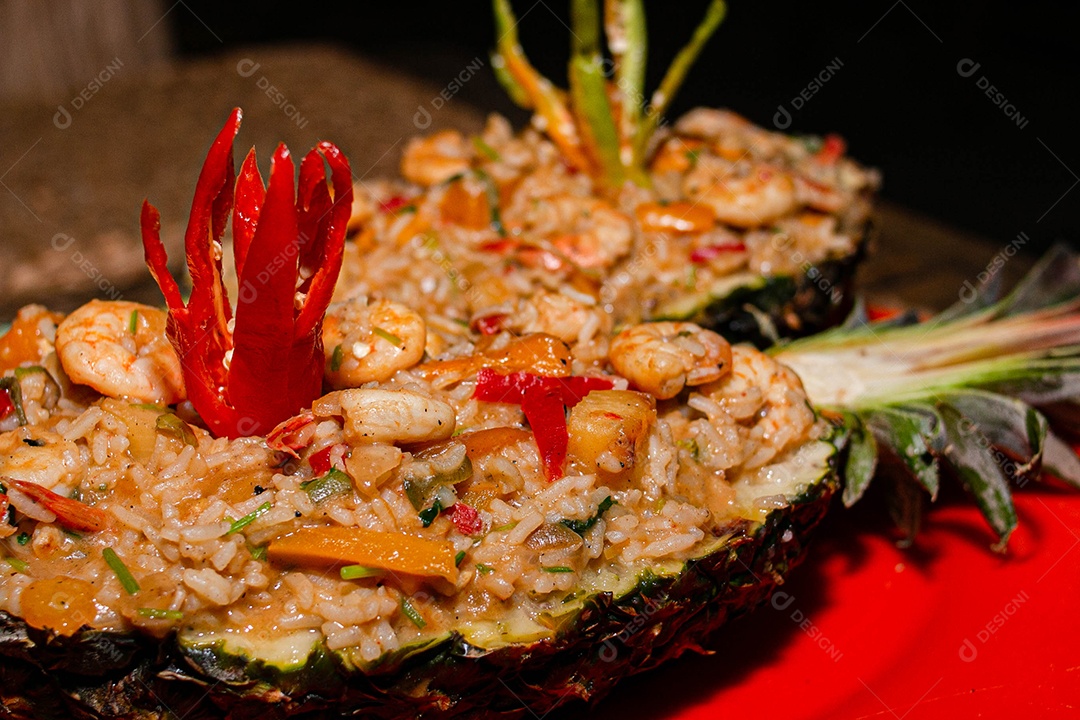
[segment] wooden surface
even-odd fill
[[[434,109],[440,89],[331,47],[255,48],[155,69],[141,75],[120,76],[106,84],[65,123],[56,119],[57,106],[31,102],[0,108],[0,224],[5,259],[0,265],[0,322],[21,305],[35,300],[65,311],[94,296],[159,301],[144,265],[138,235],[138,215],[142,199],[148,197],[162,212],[164,238],[173,258],[178,254],[195,180],[209,143],[233,106],[243,106],[246,117],[236,147],[258,146],[264,175],[275,142],[285,141],[295,153],[305,152],[319,139],[332,139],[346,152],[358,177],[367,178],[394,173],[406,138],[446,126],[472,133],[482,127],[485,111],[453,98]],[[1012,238],[991,241],[958,231],[894,206],[881,204],[871,253],[859,276],[863,290],[873,301],[933,308],[948,306]],[[1020,256],[1001,268],[1006,281],[1016,278],[1031,262]]]

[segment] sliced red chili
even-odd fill
[[[606,378],[577,376],[569,377],[552,377],[523,372],[500,374],[490,367],[479,370],[473,397],[483,401],[520,404],[536,440],[547,478],[552,481],[561,477],[568,444],[565,410],[577,404],[591,391],[609,389],[615,385]]]
[[[451,509],[451,519],[458,531],[464,535],[469,536],[478,535],[482,530],[483,526],[483,522],[477,510],[466,504],[459,502],[453,505]]]
[[[503,325],[508,315],[500,313],[482,317],[474,321],[473,325],[477,331],[484,335],[494,335],[501,331]]]
[[[696,264],[706,264],[717,257],[729,253],[746,251],[746,245],[741,242],[730,242],[728,243],[719,243],[697,248],[692,251],[690,255],[690,260]]]
[[[15,411],[15,407],[7,390],[0,388],[0,420],[5,419]]]
[[[312,454],[308,457],[308,461],[312,469],[313,473],[317,477],[322,476],[328,473],[333,466],[331,460],[331,456],[336,448],[343,452],[347,446],[339,444],[335,445],[330,445]]]
[[[385,201],[380,202],[379,205],[380,210],[387,213],[393,213],[402,208],[410,204],[410,199],[401,195],[395,195]]]
[[[828,134],[824,139],[821,147],[818,151],[815,157],[817,161],[823,164],[833,164],[839,160],[846,152],[846,143],[840,135],[832,134]]]
[[[281,144],[272,156],[269,186],[264,188],[252,151],[245,159],[238,177],[234,177],[232,146],[242,115],[236,108],[212,145],[198,180],[185,239],[185,250],[192,283],[192,294],[186,306],[167,266],[167,256],[160,238],[160,213],[145,201],[142,214],[142,236],[147,263],[169,307],[168,335],[182,361],[188,397],[213,433],[230,437],[262,434],[309,405],[321,392],[324,361],[320,329],[342,262],[345,232],[352,205],[352,177],[348,162],[335,146],[323,141],[302,160],[298,188],[294,181],[294,165],[288,149]],[[221,274],[221,239],[231,210],[239,288],[234,323]]]

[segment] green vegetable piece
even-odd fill
[[[571,107],[580,128],[591,137],[594,152],[602,170],[604,182],[611,188],[619,188],[626,176],[620,153],[620,140],[608,94],[600,43],[600,20],[596,0],[571,0],[572,46],[569,72]]]
[[[129,327],[128,327],[130,335],[134,335],[137,333],[138,325],[138,310],[136,309],[131,312],[129,319]]]
[[[419,613],[412,605],[407,598],[402,597],[401,604],[402,613],[418,628],[423,629],[427,623]]]
[[[459,566],[466,556],[466,551],[463,550],[458,552],[455,556],[455,566]]]
[[[330,367],[333,372],[339,371],[344,359],[344,350],[342,344],[339,344],[333,349],[331,358]]]
[[[384,574],[383,570],[376,568],[371,568],[359,565],[344,566],[340,570],[340,579],[347,580],[359,579],[377,576]]]
[[[566,566],[553,566],[551,567],[542,567],[541,570],[545,572],[552,573],[570,573],[574,572],[573,568]]]
[[[184,616],[183,612],[178,610],[174,610],[151,608],[139,608],[136,613],[142,617],[153,619],[182,620]]]
[[[479,136],[473,136],[472,141],[475,148],[493,162],[499,162],[501,158],[500,154]]]
[[[236,533],[251,524],[257,519],[269,511],[272,506],[270,502],[265,502],[252,512],[239,519],[232,522],[226,535],[231,535]]]
[[[174,413],[166,413],[159,416],[156,421],[156,425],[157,429],[173,435],[179,439],[187,445],[198,448],[198,440],[192,428]]]
[[[136,594],[140,588],[138,583],[127,567],[118,555],[111,547],[107,547],[102,552],[103,557],[107,564],[117,577],[121,585],[126,592],[131,595]]]
[[[307,492],[314,503],[318,504],[333,496],[344,494],[351,491],[353,487],[352,480],[349,475],[336,468],[332,468],[323,476],[300,484],[300,488]]]
[[[403,344],[403,340],[398,336],[379,327],[372,327],[372,333],[398,347],[399,347]]]
[[[586,520],[575,520],[565,519],[560,522],[578,535],[583,535],[594,526],[601,517],[612,505],[616,504],[611,496],[607,496],[598,505],[596,513]]]
[[[430,526],[443,510],[441,503],[437,498],[431,506],[419,512],[418,515],[422,523],[422,526],[426,528]]]
[[[26,532],[22,532],[17,536],[16,541],[20,546],[24,546],[28,544],[31,540],[31,536]]]
[[[876,469],[878,453],[877,443],[873,434],[854,413],[843,413],[844,421],[848,429],[848,434],[846,439],[848,452],[843,493],[843,501],[846,507],[851,507],[862,497],[870,483]]]
[[[483,575],[493,572],[493,568],[485,564],[481,563],[477,563],[475,567],[480,574]]]
[[[14,570],[20,573],[26,574],[29,568],[29,566],[27,562],[18,558],[13,557],[9,557],[4,559]]]
[[[257,546],[248,546],[249,552],[252,558],[257,561],[265,561],[267,557],[267,546],[263,545]]]
[[[28,424],[22,400],[21,385],[16,377],[8,377],[0,378],[0,389],[7,391],[19,425],[24,426]]]

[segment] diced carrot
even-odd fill
[[[543,333],[533,333],[522,337],[497,350],[485,350],[470,356],[440,361],[430,361],[418,367],[427,377],[453,377],[462,379],[474,374],[484,367],[494,368],[503,373],[526,371],[539,375],[554,377],[565,377],[571,374],[571,353],[568,345],[557,337]]]
[[[455,565],[455,552],[452,542],[423,539],[400,533],[373,531],[362,528],[331,526],[303,527],[291,534],[271,542],[267,551],[270,559],[277,562],[305,566],[309,565],[322,566],[357,565],[423,577],[441,577],[453,583],[457,580],[458,569]]]
[[[465,444],[467,456],[474,462],[489,455],[501,453],[505,448],[530,439],[532,434],[525,429],[514,427],[496,427],[462,434],[455,439]]]
[[[712,229],[716,223],[715,215],[711,208],[705,205],[679,201],[665,205],[654,202],[648,202],[638,205],[635,212],[639,225],[643,231],[650,232],[700,233]]]
[[[480,230],[488,228],[491,222],[491,212],[486,193],[482,191],[470,192],[463,181],[459,180],[449,186],[439,205],[440,215],[443,222],[471,229]]]
[[[78,501],[64,497],[32,482],[20,480],[8,480],[10,485],[26,495],[32,500],[56,515],[59,524],[71,530],[83,532],[96,532],[106,529],[110,524],[110,517],[106,512]]]

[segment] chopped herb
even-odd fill
[[[339,371],[344,359],[344,350],[342,344],[339,344],[333,348],[330,365],[331,371],[335,372]]]
[[[691,149],[686,152],[686,158],[689,163],[691,168],[695,168],[701,153],[701,149]]]
[[[16,538],[17,543],[21,546],[27,545],[31,541],[31,536],[25,532],[21,532]]]
[[[264,544],[259,546],[248,546],[249,552],[252,558],[257,561],[265,561],[267,556],[267,548]]]
[[[272,506],[270,502],[266,502],[259,506],[257,509],[241,518],[232,522],[226,535],[230,535],[238,532],[252,523],[258,518],[270,510]]]
[[[16,571],[24,574],[28,571],[29,567],[28,563],[18,558],[12,557],[5,558],[6,562]]]
[[[112,548],[108,547],[102,551],[103,558],[116,575],[122,586],[127,593],[132,595],[138,592],[140,588],[136,580],[127,567]]]
[[[578,593],[572,592],[565,596],[562,600],[562,604],[566,604],[572,601],[578,597]]]
[[[459,566],[464,559],[466,555],[466,551],[463,550],[458,552],[455,556],[455,566]]]
[[[497,162],[501,160],[500,154],[479,136],[473,136],[473,143],[476,149],[487,157],[492,161]]]
[[[667,500],[664,496],[657,499],[655,506],[655,513],[659,514],[663,509],[666,504]]]
[[[130,334],[134,335],[137,333],[138,325],[138,310],[136,309],[131,312],[129,319],[129,324],[128,328]]]
[[[554,573],[570,573],[574,572],[573,568],[566,566],[554,566],[552,567],[542,567],[541,570],[545,572]]]
[[[317,504],[333,496],[349,492],[352,488],[352,480],[347,474],[336,468],[332,468],[323,476],[303,483],[299,486],[308,493],[312,501]]]
[[[340,570],[340,577],[344,580],[361,579],[376,576],[383,574],[382,570],[378,568],[372,568],[359,565],[344,566]]]
[[[177,415],[173,413],[166,413],[159,416],[156,421],[156,428],[173,435],[184,442],[187,445],[198,447],[197,437],[191,427]]]
[[[686,450],[694,461],[698,461],[700,458],[700,448],[696,440],[692,438],[686,438],[680,440],[676,443],[679,447]]]
[[[426,626],[426,622],[416,609],[411,604],[407,598],[402,597],[401,604],[401,609],[403,613],[413,624],[422,629]]]
[[[431,506],[419,512],[418,515],[422,523],[422,526],[426,528],[430,526],[443,510],[442,504],[437,498]]]
[[[498,189],[492,178],[485,172],[481,170],[477,170],[476,175],[485,185],[487,198],[490,209],[490,223],[492,228],[501,237],[506,237],[508,234],[502,222],[499,204],[500,199]]]
[[[132,403],[131,407],[139,409],[154,411],[161,413],[166,411],[165,407],[152,403]]]
[[[63,532],[70,537],[76,540],[80,540],[84,537],[82,535],[74,531],[64,528],[63,527]]]
[[[608,496],[598,504],[597,512],[593,516],[586,520],[574,520],[565,519],[560,522],[579,535],[583,535],[594,526],[601,517],[615,502],[611,496]]]
[[[502,532],[512,530],[518,522],[514,521],[492,529],[493,532]]]
[[[396,346],[401,347],[403,343],[402,339],[396,335],[376,326],[372,328],[372,332],[379,337]]]
[[[139,608],[136,613],[142,617],[154,619],[182,620],[184,616],[182,612],[178,610],[172,610],[152,608]]]
[[[489,573],[493,572],[493,568],[485,564],[481,563],[477,563],[476,566],[477,571],[482,575],[485,575]]]

